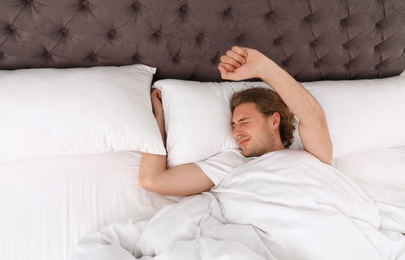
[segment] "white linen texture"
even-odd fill
[[[400,223],[395,231],[384,223],[389,223],[390,216],[383,213],[356,184],[331,166],[322,163],[316,158],[303,150],[283,150],[266,154],[237,168],[217,187],[203,194],[187,197],[176,204],[165,207],[149,221],[133,219],[118,221],[107,226],[99,232],[88,235],[77,246],[71,260],[154,259],[309,259],[351,260],[366,259],[371,260],[394,259],[405,259],[405,237],[400,233],[405,231],[405,219]],[[398,215],[405,214],[405,208],[398,208]]]
[[[145,65],[138,64],[118,67],[109,66],[105,67],[58,69],[33,69],[9,71],[0,71],[0,122],[0,162],[21,159],[60,155],[82,154],[132,150],[161,154],[166,154],[158,128],[151,109],[150,94],[151,82],[156,69]]]

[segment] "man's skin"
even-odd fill
[[[244,80],[252,78],[259,78],[271,86],[276,91],[291,110],[299,119],[298,131],[305,150],[312,154],[324,163],[331,164],[332,158],[332,145],[324,111],[315,99],[302,85],[270,59],[257,50],[235,46],[221,57],[218,68],[224,80]],[[197,194],[211,189],[214,185],[210,178],[194,163],[181,165],[168,169],[166,165],[166,156],[144,153],[141,160],[139,175],[139,182],[140,186],[150,191],[162,194],[183,196]],[[245,103],[235,107],[232,117],[233,134],[245,156],[259,156],[269,152],[285,149],[282,143],[279,132],[280,116],[277,112],[267,117],[258,111],[254,103]],[[164,123],[164,113],[161,100],[161,94],[159,90],[154,90],[151,95],[152,106],[164,143],[166,139]]]

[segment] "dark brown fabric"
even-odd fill
[[[386,77],[400,74],[405,69],[405,0],[176,0],[0,0],[0,69],[34,68],[41,67],[69,67],[142,63],[156,67],[158,78],[176,78],[206,81],[220,81],[217,64],[221,55],[233,45],[241,45],[259,49],[291,73],[297,80],[306,81],[325,79],[348,79]]]

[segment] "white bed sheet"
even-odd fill
[[[117,152],[111,153],[54,157],[14,161],[0,164],[0,260],[64,260],[68,259],[73,247],[85,235],[99,230],[108,223],[125,218],[134,217],[138,219],[148,218],[163,206],[178,201],[178,197],[165,197],[148,192],[138,187],[137,182],[141,152]]]
[[[81,241],[76,249],[72,260],[82,260],[103,259],[107,260],[124,259],[310,259],[369,259],[384,260],[405,258],[405,237],[401,236],[405,229],[405,219],[395,221],[393,212],[381,206],[377,189],[370,187],[360,187],[354,182],[330,166],[321,163],[311,155],[302,151],[285,150],[264,155],[236,169],[217,187],[210,192],[186,198],[176,205],[165,207],[149,221],[138,221],[131,219],[110,224],[97,233],[91,234]],[[404,216],[405,210],[399,203],[395,210],[397,214]],[[395,195],[387,190],[383,190],[388,195]],[[377,197],[370,200],[370,194]],[[398,194],[400,199],[404,195]],[[387,197],[382,200],[388,202]]]

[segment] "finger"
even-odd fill
[[[234,66],[232,67],[237,68],[241,66],[241,62],[240,64],[238,61],[231,57],[227,55],[222,55],[220,59],[220,62],[224,64],[228,64],[230,66]]]
[[[246,58],[248,55],[247,50],[248,49],[244,47],[234,46],[230,49],[234,52],[244,58]]]
[[[220,63],[218,66],[218,68],[221,74],[221,78],[225,80],[234,80],[234,75],[233,70],[234,72],[235,68],[231,66],[228,68],[226,68],[230,65]]]
[[[227,56],[233,59],[239,63],[239,66],[245,63],[246,61],[245,57],[239,54],[239,52],[236,52],[232,50],[228,50],[226,53],[226,57]]]
[[[233,72],[237,69],[235,67],[226,63],[221,63],[217,66],[220,67],[222,67],[224,72],[229,73],[229,72]]]

